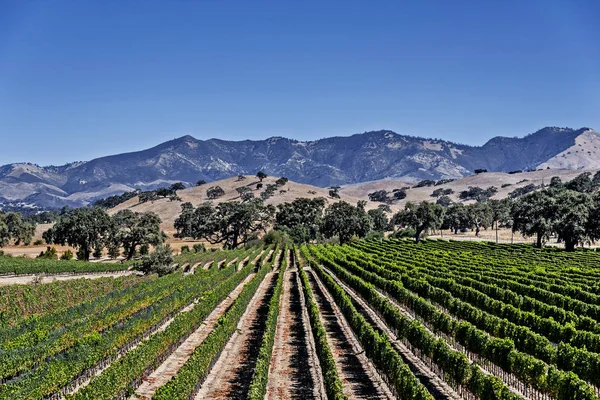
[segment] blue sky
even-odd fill
[[[399,133],[440,138],[477,145],[496,135],[521,136],[546,126],[600,127],[600,1],[552,1],[315,1],[141,0],[115,1],[11,0],[0,3],[0,164],[21,161],[54,164],[145,148],[188,133],[198,138],[259,139],[277,135],[304,140],[387,128]]]

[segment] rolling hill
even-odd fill
[[[286,176],[292,181],[320,187],[353,184],[384,179],[402,180],[412,182],[422,179],[461,178],[471,175],[476,168],[497,172],[546,168],[567,168],[577,170],[599,167],[600,133],[587,128],[576,129],[548,127],[521,138],[495,137],[480,147],[458,144],[446,141],[401,135],[387,130],[368,132],[345,137],[333,137],[312,141],[300,141],[279,137],[255,141],[198,140],[190,136],[181,137],[142,151],[126,153],[58,166],[42,167],[31,163],[11,164],[0,167],[0,203],[13,202],[56,208],[64,206],[76,207],[85,205],[97,199],[139,188],[144,190],[151,189],[181,181],[190,185],[200,179],[215,181],[240,174],[254,175],[259,169],[272,176]]]

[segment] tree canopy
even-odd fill
[[[223,243],[224,248],[233,249],[245,243],[252,238],[254,234],[261,231],[265,232],[273,217],[275,210],[273,206],[265,206],[261,200],[255,199],[246,202],[223,202],[214,207],[210,202],[204,203],[195,208],[188,205],[182,206],[182,214],[174,221],[178,237],[191,237],[197,239],[204,239],[212,244]]]
[[[325,211],[322,227],[322,231],[325,237],[339,236],[340,245],[348,242],[353,236],[364,237],[371,230],[371,221],[364,208],[364,204],[359,203],[356,207],[344,201],[339,201],[329,206]]]

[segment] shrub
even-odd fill
[[[61,255],[60,259],[63,260],[72,260],[74,256],[73,252],[69,249],[68,249]]]
[[[189,253],[190,251],[190,249],[188,245],[183,245],[185,246],[182,246],[180,250],[182,254],[185,253]]]
[[[46,252],[42,251],[38,257],[36,258],[48,259],[52,259],[56,260],[58,259],[58,255],[55,247],[52,247],[48,246]]]
[[[193,249],[195,253],[206,252],[206,248],[204,244],[198,243],[193,245]]]
[[[137,267],[137,269],[147,274],[150,273],[156,273],[160,276],[166,275],[175,271],[176,269],[173,263],[173,256],[171,247],[167,244],[166,246],[160,245],[155,248],[154,252],[143,257],[142,262]]]
[[[36,240],[33,243],[33,245],[37,246],[45,244],[44,243],[44,241],[40,239]]]

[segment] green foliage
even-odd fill
[[[22,219],[21,214],[13,212],[7,213],[0,211],[0,247],[8,244],[12,241],[17,245],[21,244],[29,245],[35,232],[35,225]]]
[[[267,174],[263,173],[265,172],[259,171],[256,175],[256,176],[262,183],[263,179],[267,178]]]
[[[474,187],[470,186],[467,190],[459,192],[459,198],[462,200],[474,200],[478,202],[485,202],[497,192],[497,188],[493,186],[483,189],[479,187]]]
[[[37,257],[39,259],[44,259],[57,260],[58,256],[56,248],[48,246],[46,252],[42,251]]]
[[[174,225],[177,231],[176,237],[189,237],[206,240],[212,244],[223,243],[225,248],[233,249],[246,243],[255,233],[266,230],[267,225],[271,223],[275,210],[273,206],[266,206],[259,200],[255,199],[247,202],[223,202],[214,207],[209,203],[204,203],[195,208],[185,203],[182,207],[182,212],[176,220]]]
[[[111,219],[105,211],[98,207],[75,209],[60,217],[54,226],[44,233],[43,237],[46,242],[50,244],[58,244],[63,245],[67,244],[78,249],[78,259],[87,261],[89,260],[92,249],[102,249],[110,231],[111,225]]]
[[[280,304],[283,287],[283,282],[287,265],[287,261],[288,247],[286,246],[283,251],[281,257],[281,263],[274,291],[269,303],[269,309],[265,325],[265,330],[263,335],[260,349],[249,389],[248,399],[253,400],[263,400],[266,394],[269,370],[271,364],[272,352],[274,343],[276,327],[280,309]]]
[[[400,211],[394,215],[392,221],[393,225],[399,225],[412,228],[415,232],[415,239],[418,243],[422,233],[429,229],[437,229],[442,223],[444,215],[444,209],[439,205],[423,201],[419,204],[407,203],[404,210]]]
[[[325,211],[321,230],[325,237],[329,237],[338,236],[341,244],[348,242],[354,234],[359,237],[364,237],[371,229],[371,222],[369,216],[360,202],[356,207],[344,201],[340,201],[330,205]]]
[[[206,192],[207,198],[213,200],[223,196],[226,192],[219,186],[213,186],[206,190]]]
[[[70,249],[66,249],[68,250],[64,251],[60,258],[62,260],[72,260],[74,256],[72,251]]]
[[[327,341],[326,332],[321,322],[320,313],[314,298],[307,275],[301,265],[298,269],[299,274],[308,314],[313,337],[315,341],[317,357],[318,357],[322,373],[325,388],[328,399],[343,400],[348,398],[343,393],[343,386],[339,376],[331,350]],[[294,248],[295,259],[299,261],[298,252],[297,248]]]
[[[390,230],[390,223],[384,208],[380,207],[376,209],[372,209],[368,211],[368,215],[371,221],[372,229],[378,232],[385,232]]]
[[[141,263],[137,268],[147,274],[156,273],[161,276],[174,272],[176,268],[173,263],[174,259],[173,258],[172,250],[169,245],[164,246],[159,244],[151,254],[143,257]]]
[[[323,218],[322,216],[325,203],[325,198],[318,197],[313,199],[301,198],[296,199],[290,203],[284,203],[277,206],[277,211],[275,215],[275,229],[285,231],[292,239],[296,243],[304,243],[317,239],[320,232],[320,227]]]

